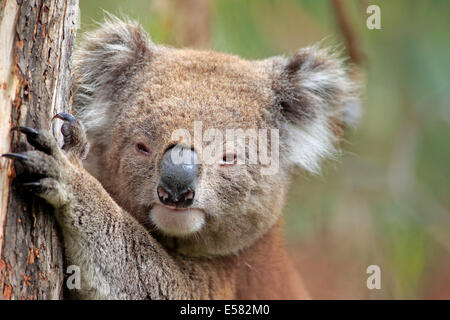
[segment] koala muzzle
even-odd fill
[[[199,167],[198,158],[196,152],[190,148],[179,146],[174,146],[166,151],[162,159],[160,167],[160,181],[157,188],[157,191],[159,199],[162,204],[179,208],[184,208],[189,207],[193,203],[195,195],[195,190],[197,179],[199,172]]]

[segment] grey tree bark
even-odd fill
[[[60,141],[59,130],[60,123],[51,124],[52,116],[59,112],[70,110],[71,92],[72,53],[75,40],[78,18],[78,0],[2,0],[0,4],[0,154],[11,152],[19,152],[31,148],[22,135],[9,131],[14,126],[28,126],[42,130],[51,130]],[[15,165],[6,158],[0,158],[0,296],[4,299],[59,299],[63,298],[64,264],[61,236],[55,221],[52,208],[43,201],[21,190],[14,179],[20,172],[20,165]]]

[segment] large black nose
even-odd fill
[[[159,199],[163,204],[180,208],[184,208],[190,206],[193,202],[195,195],[195,190],[199,169],[198,159],[195,151],[190,148],[175,146],[166,151],[162,159],[160,170],[161,175],[159,184],[157,188]]]

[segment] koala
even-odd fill
[[[254,61],[223,53],[174,48],[154,44],[147,33],[135,22],[111,18],[94,31],[86,34],[75,54],[74,115],[63,113],[54,116],[64,121],[61,130],[65,143],[61,149],[51,134],[26,127],[13,128],[26,135],[35,150],[3,155],[21,163],[28,172],[38,174],[39,179],[22,184],[25,188],[53,205],[58,223],[62,231],[68,263],[81,268],[81,288],[76,297],[86,299],[303,299],[309,297],[284,248],[282,212],[291,178],[298,168],[314,173],[319,172],[321,160],[335,154],[340,129],[346,124],[358,102],[358,90],[342,60],[331,50],[315,46],[302,49],[291,56],[280,56]],[[276,174],[262,174],[258,163],[237,163],[238,154],[224,154],[224,142],[211,152],[215,161],[206,163],[205,148],[200,148],[191,141],[174,137],[174,132],[181,128],[186,134],[195,135],[194,124],[199,120],[204,128],[215,128],[219,133],[229,129],[277,130],[279,139],[277,152],[279,163]],[[175,163],[173,156],[174,149],[195,160],[189,163]]]

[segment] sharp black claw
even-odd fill
[[[2,157],[4,157],[16,160],[29,160],[29,157],[23,154],[15,153],[5,153],[7,154],[2,154]]]
[[[36,130],[32,128],[23,126],[16,126],[11,129],[11,131],[15,130],[23,133],[30,137],[37,137],[39,134],[40,133]]]
[[[21,185],[22,187],[31,188],[36,188],[41,187],[41,183],[39,182],[28,182],[26,183],[22,183]]]
[[[72,115],[71,114],[62,112],[55,115],[52,119],[53,121],[56,118],[66,121],[71,122],[69,123],[74,123],[76,122],[76,118]]]

